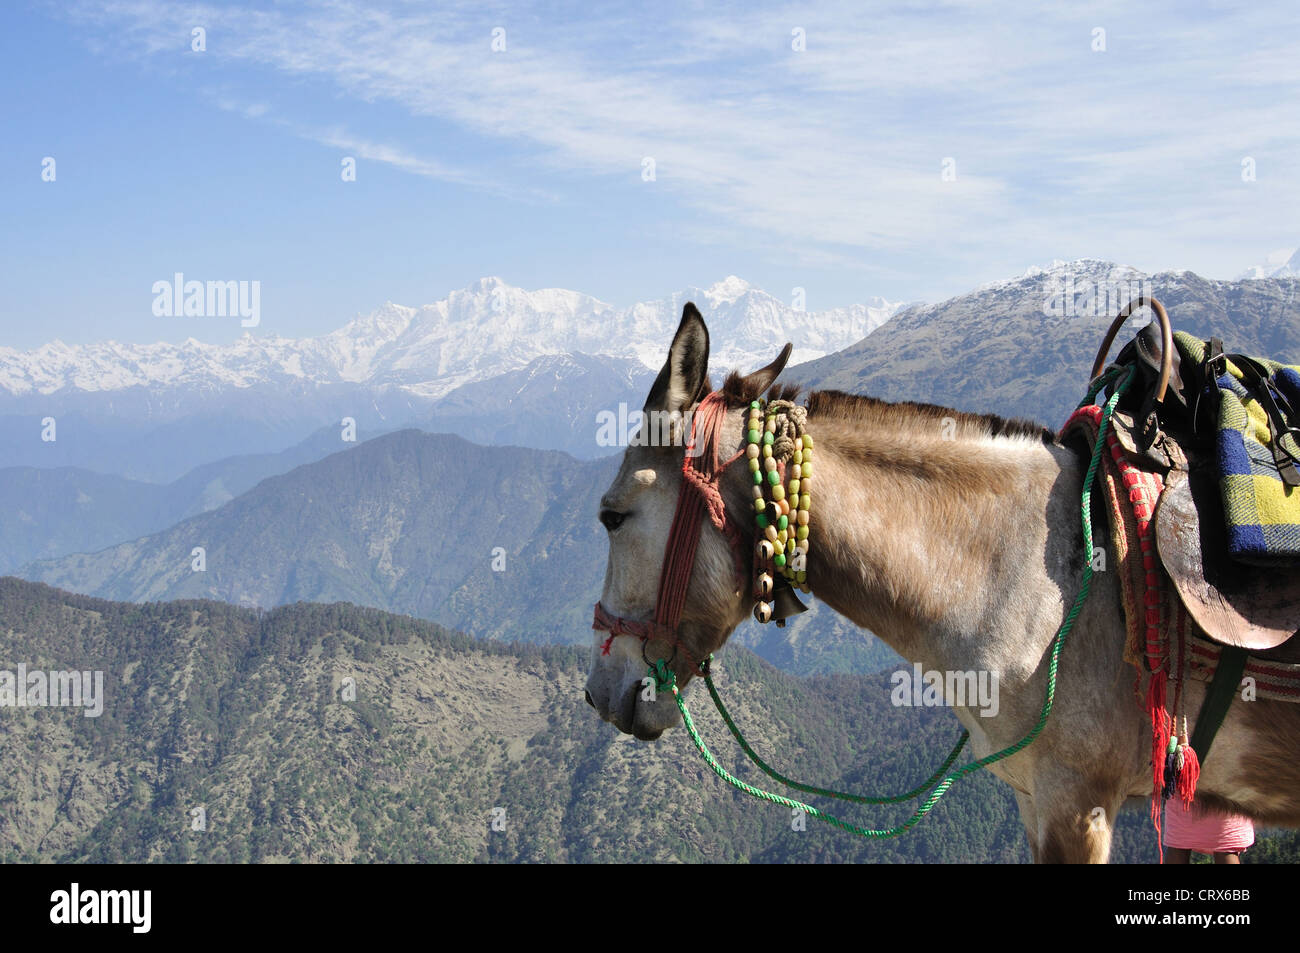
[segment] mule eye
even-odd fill
[[[624,521],[627,515],[613,510],[606,509],[601,511],[599,518],[601,522],[607,530],[611,532],[619,527]]]

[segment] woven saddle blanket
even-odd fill
[[[1135,465],[1112,428],[1108,428],[1096,482],[1108,515],[1109,545],[1104,567],[1119,574],[1126,621],[1125,659],[1142,675],[1166,677],[1173,682],[1169,707],[1178,712],[1182,678],[1212,681],[1223,647],[1206,637],[1178,599],[1157,552],[1153,520],[1156,505],[1165,485],[1160,473]],[[1284,701],[1300,701],[1300,666],[1250,657],[1242,678],[1249,679],[1258,697]],[[1095,447],[1101,419],[1101,407],[1087,405],[1075,411],[1060,432],[1061,441],[1077,433],[1084,438],[1090,451]]]

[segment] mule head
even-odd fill
[[[690,415],[712,389],[708,376],[709,334],[696,305],[687,303],[664,365],[646,398],[641,429],[625,452],[620,470],[600,502],[599,517],[609,536],[609,553],[600,604],[611,615],[642,623],[655,619],[660,577],[683,477],[682,468],[690,435]],[[675,641],[593,632],[592,661],[586,686],[587,698],[603,719],[642,740],[654,740],[681,718],[671,693],[646,691],[647,662],[666,660],[683,688],[696,673],[695,664],[718,649],[751,609],[750,578],[738,576],[730,543],[705,517]],[[753,545],[751,480],[743,459],[723,471],[720,484],[730,518],[741,531],[743,565],[749,567]],[[742,410],[739,402],[728,408],[718,447],[724,460],[741,446]],[[776,378],[788,358],[791,346],[787,344],[775,363],[740,380],[746,393],[760,394]]]

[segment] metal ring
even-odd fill
[[[654,666],[654,662],[649,659],[646,655],[646,647],[651,638],[647,637],[641,639],[643,660],[649,668]],[[672,654],[668,659],[664,660],[665,664],[671,666],[677,656],[678,642],[672,643]]]

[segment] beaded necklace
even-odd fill
[[[753,575],[754,615],[759,622],[766,623],[773,618],[777,573],[788,583],[808,594],[807,571],[810,521],[813,439],[805,431],[806,409],[786,400],[767,402],[760,398],[751,402],[746,429],[746,455],[753,482],[752,490],[757,536]]]

